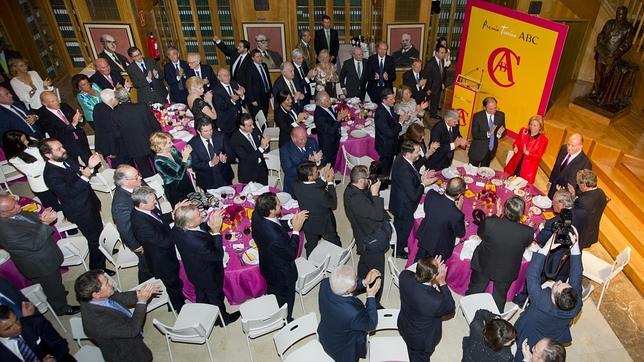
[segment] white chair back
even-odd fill
[[[255,121],[257,126],[261,133],[262,132],[263,132],[266,126],[267,122],[266,116],[264,114],[262,110],[259,110],[255,117]]]
[[[346,146],[342,145],[342,149],[343,155],[345,158],[345,160],[350,167],[352,168],[355,166],[360,165],[360,159],[357,157],[347,152],[345,147]]]
[[[477,310],[482,309],[487,310],[495,314],[500,314],[498,309],[491,294],[487,293],[478,293],[464,296],[460,299],[460,307],[467,323],[469,325],[474,318],[474,316]]]
[[[630,262],[631,252],[631,247],[626,247],[623,251],[618,254],[612,266],[612,270],[609,279],[613,278],[623,270],[626,265]]]
[[[281,168],[280,163],[279,154],[275,155],[275,154],[266,153],[268,154],[264,154],[264,157],[269,171],[274,171],[281,172]]]
[[[87,335],[85,333],[82,323],[82,318],[80,317],[71,317],[69,320],[70,325],[71,329],[72,337],[77,343],[79,347],[82,347],[81,339],[88,339]]]
[[[171,340],[176,341],[193,342],[197,342],[201,340],[205,342],[206,335],[206,331],[204,327],[200,324],[195,324],[188,326],[181,327],[177,327],[169,326],[159,321],[155,318],[153,321],[154,326],[158,328],[164,335],[168,336]]]
[[[293,345],[300,340],[310,335],[317,334],[317,330],[318,322],[315,313],[312,312],[289,323],[277,333],[273,337],[274,342],[277,350],[278,355],[282,358],[284,353]]]
[[[267,295],[244,302],[239,309],[241,315],[242,325],[242,329],[248,337],[253,338],[260,336],[280,328],[286,324],[287,310],[287,306],[286,302],[283,306],[278,307],[277,300],[274,295]]]
[[[347,262],[351,257],[352,250],[355,244],[355,239],[353,239],[349,246],[340,253],[337,260],[337,264],[335,265],[334,269],[347,263]]]
[[[376,327],[373,331],[390,330],[398,330],[397,322],[400,311],[399,309],[381,309],[377,311],[378,313],[378,322]]]
[[[328,267],[330,262],[330,255],[327,255],[323,263],[315,268],[314,270],[307,274],[298,277],[296,284],[296,289],[300,291],[301,294],[306,294],[312,289],[324,278],[324,274]]]
[[[399,284],[399,278],[400,272],[401,272],[397,266],[396,267],[395,261],[392,256],[389,256],[387,260],[390,271],[392,277],[392,281],[398,288]]]
[[[150,187],[154,189],[157,198],[163,197],[165,194],[163,186],[163,180],[160,174],[156,174],[150,177],[144,179],[145,183]]]
[[[120,236],[114,224],[110,223],[106,223],[99,237],[99,245],[103,250],[106,257],[109,261],[113,263],[113,251],[120,238]]]
[[[46,313],[48,309],[47,300],[45,293],[40,284],[33,284],[32,286],[24,288],[21,291],[24,295],[38,310],[42,314]]]
[[[129,291],[139,290],[142,286],[151,282],[159,285],[161,290],[159,294],[154,296],[148,303],[147,306],[146,313],[151,311],[163,305],[167,304],[171,309],[176,318],[176,312],[170,301],[167,289],[161,279],[152,278],[136,286]]]

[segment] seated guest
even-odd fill
[[[521,224],[521,218],[524,213],[525,204],[522,198],[518,196],[513,196],[506,200],[503,211],[503,219],[496,216],[488,217],[479,224],[477,234],[482,240],[474,252],[471,263],[472,273],[466,294],[484,293],[490,281],[494,282],[492,295],[499,311],[504,312],[507,293],[512,283],[518,276],[525,249],[533,242],[534,230],[529,226]]]
[[[112,68],[107,59],[99,57],[95,60],[96,72],[89,78],[92,83],[98,85],[102,89],[116,89],[122,87],[128,89],[132,86],[130,80],[125,80],[119,71]]]
[[[247,70],[245,84],[249,85],[249,89],[246,100],[248,104],[251,114],[255,117],[260,110],[261,110],[266,118],[268,114],[269,101],[272,95],[272,85],[268,67],[263,61],[262,53],[259,50],[255,49],[248,53],[252,61],[246,70]]]
[[[430,133],[431,137],[430,140],[431,143],[438,142],[439,146],[435,153],[429,158],[428,167],[435,170],[440,170],[444,168],[450,167],[454,156],[454,151],[456,147],[467,147],[467,139],[461,137],[458,125],[459,123],[459,114],[454,110],[448,110],[443,117],[444,121],[440,121],[433,126]]]
[[[25,60],[21,58],[8,60],[8,67],[12,77],[10,83],[17,97],[30,109],[34,111],[38,110],[42,105],[40,96],[43,91],[53,91],[52,81],[47,77],[44,81],[37,72],[33,70],[30,70]]]
[[[394,106],[394,112],[400,116],[407,114],[409,117],[408,121],[402,125],[402,129],[399,134],[401,135],[405,133],[411,124],[418,123],[422,126],[422,119],[424,115],[424,110],[428,108],[429,103],[426,100],[421,103],[417,103],[413,96],[412,90],[408,85],[403,85],[399,92],[400,96]]]
[[[119,361],[153,361],[152,353],[143,340],[143,329],[146,317],[147,304],[151,297],[161,292],[160,286],[156,283],[148,283],[136,291],[115,292],[111,281],[106,278],[100,270],[90,270],[77,278],[74,285],[76,296],[81,304],[81,315],[85,334],[97,343],[105,360],[110,362]],[[128,308],[134,308],[133,313]]]
[[[58,96],[54,93],[50,91],[45,91],[41,93],[41,99],[43,106],[40,110],[40,117],[39,122],[48,134],[61,142],[69,154],[70,158],[77,160],[79,157],[86,165],[91,154],[87,137],[85,132],[81,124],[83,117],[79,110],[74,111],[67,103],[60,103]]]
[[[471,134],[473,138],[468,153],[469,163],[477,167],[481,166],[485,167],[489,166],[491,161],[494,157],[497,149],[499,140],[505,135],[505,114],[501,111],[497,111],[497,100],[493,97],[486,97],[483,101],[484,110],[478,112],[473,115],[471,127]]]
[[[240,312],[228,313],[224,301],[225,296],[223,291],[224,275],[223,259],[225,251],[222,246],[221,228],[224,210],[220,209],[211,214],[206,225],[203,221],[199,208],[189,203],[187,203],[175,209],[174,216],[175,225],[172,230],[172,237],[181,256],[188,277],[195,287],[196,303],[206,303],[218,306],[226,324],[230,324],[240,317]],[[217,325],[221,325],[219,319]]]
[[[403,73],[403,85],[408,86],[411,92],[411,97],[415,100],[416,104],[422,104],[428,98],[429,92],[428,80],[425,74],[422,73],[422,68],[423,64],[421,59],[414,59],[411,64],[411,68]]]
[[[516,337],[516,331],[512,325],[507,321],[485,309],[480,309],[476,311],[474,318],[470,323],[470,329],[469,336],[463,337],[463,355],[462,362],[501,362],[499,361],[511,362],[514,358],[511,348],[515,341]]]
[[[6,131],[13,130],[19,130],[25,133],[30,138],[38,140],[42,139],[44,137],[44,133],[36,123],[39,117],[34,112],[29,110],[19,101],[14,101],[14,97],[8,89],[0,86],[0,134],[4,134]],[[2,145],[0,142],[0,148]]]
[[[62,210],[57,198],[48,188],[43,179],[43,173],[45,165],[45,161],[40,153],[36,143],[23,132],[18,130],[10,130],[3,134],[3,148],[5,156],[16,169],[27,177],[29,186],[32,191],[39,199],[41,204],[46,208],[51,208],[58,212]]]
[[[318,328],[319,341],[326,353],[337,362],[356,362],[361,358],[365,357],[367,350],[366,338],[368,333],[376,327],[378,322],[377,305],[375,296],[381,286],[382,281],[380,272],[373,268],[364,279],[358,279],[352,267],[344,265],[334,270],[329,277],[322,280],[319,293],[320,322]],[[360,289],[366,289],[366,306],[357,298],[353,294],[358,287],[358,283]]]
[[[598,239],[599,225],[605,208],[607,204],[607,199],[606,195],[602,189],[598,188],[597,183],[597,177],[593,171],[588,169],[583,169],[578,172],[576,178],[580,190],[574,203],[573,210],[584,210],[586,213],[586,222],[583,230],[578,230],[580,233],[580,241],[582,249],[591,247]]]
[[[186,82],[186,87],[188,91],[187,103],[195,119],[203,117],[204,115],[208,117],[214,122],[217,118],[217,114],[212,100],[213,98],[213,92],[208,92],[204,93],[204,86],[206,83],[201,79],[197,77],[190,77]]]
[[[579,313],[583,303],[580,297],[581,291],[582,270],[580,245],[576,241],[570,250],[570,273],[569,284],[558,280],[553,286],[542,289],[541,275],[546,257],[554,241],[552,237],[539,251],[534,253],[526,275],[526,281],[530,302],[515,324],[518,342],[527,339],[527,346],[532,348],[544,337],[556,340],[565,344],[571,342],[570,323]],[[521,350],[517,350],[514,361],[518,362],[523,361],[523,354]]]
[[[522,349],[525,362],[565,362],[566,358],[566,351],[564,346],[556,340],[549,338],[543,338],[538,343],[533,346],[531,351],[526,339],[522,344]]]
[[[188,143],[191,149],[190,154],[190,164],[186,167],[192,167],[196,175],[196,184],[204,190],[212,189],[231,184],[234,176],[233,171],[229,162],[234,160],[234,153],[225,134],[220,131],[214,131],[212,121],[207,117],[195,118],[195,129],[198,133]]]
[[[432,142],[428,149],[425,140],[425,129],[422,124],[416,123],[412,123],[407,130],[403,136],[403,141],[408,140],[412,141],[420,145],[420,155],[417,161],[414,162],[414,166],[418,171],[423,166],[427,167],[428,161],[430,156],[436,152],[436,150],[439,146],[439,142]]]
[[[82,112],[85,119],[92,128],[95,129],[93,115],[94,107],[101,102],[100,95],[101,89],[98,85],[91,83],[88,77],[83,74],[77,74],[72,77],[72,86],[75,93],[77,93],[77,99],[78,103],[81,107]]]
[[[400,116],[394,112],[395,97],[392,89],[384,89],[382,92],[382,103],[378,105],[375,114],[375,148],[379,155],[379,160],[383,174],[388,176],[391,170],[394,157],[398,151],[398,137],[404,123],[410,117],[407,115]]]
[[[268,185],[268,171],[264,155],[269,149],[270,140],[267,136],[262,136],[259,130],[255,129],[254,124],[254,120],[250,114],[245,113],[240,116],[238,130],[232,136],[230,140],[231,146],[238,161],[238,182],[242,183],[257,182],[264,185]]]
[[[101,154],[108,163],[111,168],[116,168],[121,164],[127,163],[129,160],[123,154],[122,138],[114,117],[115,113],[114,109],[119,103],[115,96],[114,90],[110,89],[105,89],[100,92],[101,102],[94,107],[93,115],[94,119],[95,143],[95,149],[97,153]]]
[[[46,318],[39,314],[28,316],[18,317],[8,306],[0,305],[0,360],[7,362],[38,361],[54,361],[67,362],[76,361],[69,353],[68,343],[56,330]]]
[[[195,191],[187,170],[191,165],[191,157],[192,147],[188,145],[180,152],[174,147],[171,135],[165,132],[155,132],[150,138],[150,147],[156,154],[154,161],[155,166],[164,183],[164,189],[167,200],[173,207],[182,200],[186,199],[188,194]]]
[[[507,164],[504,169],[507,174],[519,176],[527,180],[530,184],[534,183],[540,161],[547,147],[548,140],[544,133],[544,122],[542,116],[537,115],[530,118],[528,128],[521,128],[519,134],[514,143],[513,149],[514,155]]]
[[[205,92],[211,91],[218,82],[214,72],[211,66],[207,64],[200,63],[201,57],[199,53],[188,53],[186,57],[189,69],[186,74],[188,79],[194,76],[204,81],[205,88]]]
[[[299,127],[301,122],[308,117],[308,114],[304,112],[298,113],[292,108],[293,100],[288,91],[280,91],[276,97],[276,101],[280,106],[275,108],[274,115],[275,124],[279,127],[279,147],[281,147],[290,141],[290,135],[293,128]]]
[[[444,261],[451,257],[457,238],[462,238],[465,234],[465,221],[462,207],[464,198],[463,194],[466,188],[465,183],[461,177],[456,177],[449,180],[444,194],[440,194],[434,190],[430,190],[426,195],[424,202],[424,207],[425,215],[432,215],[432,217],[425,217],[422,222],[417,232],[418,246],[417,260],[426,256],[441,256]]]
[[[131,198],[134,205],[131,215],[131,226],[134,237],[141,244],[149,269],[154,277],[160,279],[166,287],[170,301],[177,312],[181,309],[184,303],[184,298],[182,293],[183,285],[179,276],[179,265],[176,255],[174,242],[169,224],[172,223],[172,216],[168,214],[162,214],[157,207],[157,199],[154,189],[146,186],[142,186],[132,192]]]
[[[299,204],[299,209],[309,211],[309,219],[304,223],[303,230],[306,236],[306,243],[304,247],[306,251],[307,256],[315,249],[320,239],[326,240],[336,245],[341,246],[341,242],[336,230],[336,222],[333,211],[337,208],[337,198],[334,180],[335,178],[335,172],[328,163],[322,170],[324,174],[324,181],[320,177],[320,172],[317,165],[313,161],[306,160],[299,164],[297,169],[298,175],[298,181],[293,184],[293,193]]]
[[[399,277],[401,306],[398,318],[398,329],[407,346],[410,361],[429,361],[442,336],[442,319],[455,312],[455,304],[450,291],[446,283],[447,268],[439,256],[435,258],[427,257],[418,260],[415,273],[409,270],[403,270]]]
[[[297,81],[295,77],[295,68],[291,62],[283,62],[279,67],[282,74],[276,79],[272,89],[273,97],[276,98],[280,91],[287,91],[291,96],[293,100],[293,107],[297,112],[303,111],[305,95],[304,85]]]
[[[570,136],[566,145],[562,145],[552,169],[547,186],[548,192],[548,197],[552,199],[556,191],[561,188],[567,189],[569,184],[575,189],[575,192],[578,193],[578,188],[576,184],[576,175],[579,170],[586,169],[592,169],[592,164],[583,150],[583,137],[580,133],[575,133]]]
[[[293,195],[292,185],[297,178],[297,166],[303,161],[308,159],[319,164],[322,158],[322,153],[319,149],[315,140],[311,138],[307,138],[307,134],[305,129],[301,127],[296,127],[291,132],[291,141],[280,148],[280,161],[283,172],[284,170],[283,179],[284,191]]]
[[[218,112],[218,117],[216,122],[217,128],[223,132],[229,140],[233,132],[237,129],[238,119],[242,111],[242,104],[245,98],[244,88],[235,81],[231,80],[230,72],[226,68],[222,67],[218,70],[217,76],[219,83],[212,88],[214,105]]]
[[[324,91],[321,91],[316,94],[316,106],[314,114],[314,120],[317,131],[318,141],[323,154],[322,164],[335,164],[336,159],[340,143],[340,134],[341,120],[345,118],[348,114],[348,110],[342,110],[337,115],[331,106],[329,94]]]
[[[252,216],[252,235],[258,246],[262,251],[259,256],[260,271],[267,283],[267,294],[272,294],[276,296],[278,305],[288,304],[287,321],[293,321],[292,314],[295,297],[295,286],[298,276],[295,260],[298,256],[300,238],[299,234],[308,215],[308,211],[301,211],[292,219],[288,222],[278,219],[281,215],[281,203],[275,194],[269,192],[261,195],[257,198],[254,212]],[[292,233],[289,235],[292,226]]]
[[[168,60],[164,67],[164,78],[169,88],[170,99],[172,103],[180,103],[187,104],[187,92],[185,83],[187,79],[186,75],[189,69],[187,62],[179,58],[179,50],[173,46],[168,46],[166,49],[166,53]]]

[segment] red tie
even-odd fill
[[[59,108],[57,111],[58,118],[59,117],[64,124],[69,126],[70,124],[70,123],[67,119],[63,113]],[[78,140],[78,137],[75,132],[72,133],[75,140]]]

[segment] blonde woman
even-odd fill
[[[213,122],[217,119],[217,115],[212,99],[213,95],[212,91],[209,91],[204,94],[204,86],[206,83],[203,79],[193,76],[186,81],[186,88],[188,91],[188,98],[187,96],[188,105],[195,119],[202,117],[204,115],[210,118]]]
[[[331,59],[329,51],[324,49],[319,52],[318,59],[319,62],[316,67],[317,75],[315,78],[317,91],[325,91],[332,97],[336,97],[336,85],[339,80],[335,64],[331,63]]]
[[[403,124],[400,135],[406,134],[405,133],[411,124],[419,122],[422,127],[422,117],[429,104],[425,101],[418,105],[413,97],[412,89],[406,85],[402,85],[398,92],[397,101],[394,107],[394,112],[399,115],[410,114],[409,120]]]
[[[51,80],[47,78],[43,80],[36,71],[29,71],[28,66],[25,60],[20,58],[9,60],[9,70],[13,77],[10,82],[11,86],[18,97],[29,109],[34,110],[41,108],[40,94],[46,90],[54,90]]]
[[[167,199],[173,207],[179,202],[187,198],[189,193],[195,192],[194,188],[187,170],[191,165],[191,160],[190,156],[192,149],[190,145],[186,145],[184,149],[180,152],[174,147],[171,134],[164,132],[155,132],[150,138],[150,148],[156,155],[154,159],[154,165],[164,181],[164,188]]]
[[[544,133],[544,121],[542,116],[536,115],[530,118],[527,129],[524,127],[520,130],[513,147],[514,154],[504,169],[508,174],[520,176],[532,184],[535,179],[539,163],[547,147],[548,140]]]

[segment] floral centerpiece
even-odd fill
[[[495,211],[492,209],[496,208],[498,197],[496,191],[492,189],[485,189],[480,191],[476,195],[476,199],[474,202],[474,207],[480,207],[487,210],[489,215]]]

